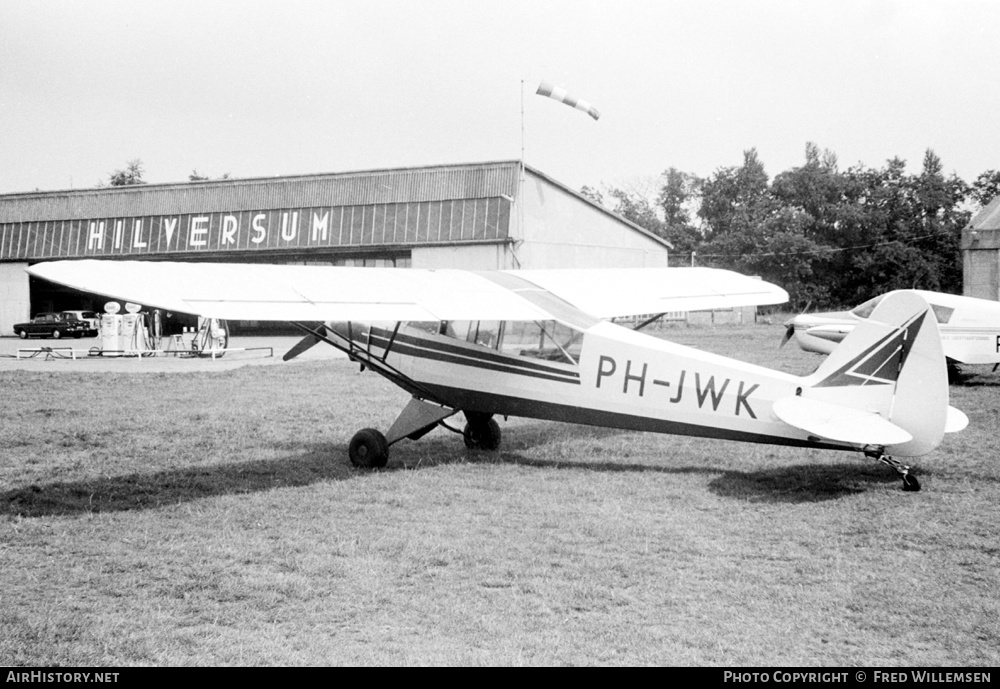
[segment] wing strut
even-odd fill
[[[632,329],[636,331],[640,330],[665,316],[667,312],[662,312],[644,321]]]
[[[445,404],[429,390],[388,363],[387,359],[401,327],[402,323],[398,321],[381,357],[371,352],[370,340],[364,332],[356,332],[350,320],[346,324],[346,332],[339,332],[335,324],[329,328],[322,324],[316,325],[303,322],[290,322],[293,326],[305,332],[307,336],[290,351],[298,350],[297,354],[322,341],[345,353],[351,361],[357,362],[383,376],[416,397],[438,404]],[[355,337],[368,339],[366,346],[360,346]]]

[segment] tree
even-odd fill
[[[193,169],[191,173],[188,178],[190,182],[209,181],[211,178],[207,176],[200,175],[196,169]],[[227,179],[230,177],[230,173],[228,172],[215,179]]]
[[[111,186],[121,186],[147,184],[143,178],[144,171],[142,161],[138,159],[127,162],[127,167],[123,170],[116,170],[110,174],[109,182]]]
[[[637,193],[630,193],[618,188],[612,188],[608,190],[608,194],[615,202],[613,212],[658,236],[663,236],[663,221],[658,217],[656,209],[648,199]]]
[[[994,170],[989,170],[980,174],[972,185],[971,194],[981,207],[986,205],[994,198],[1000,194],[1000,171]]]
[[[678,171],[676,168],[671,167],[662,174],[663,181],[657,200],[658,204],[663,214],[662,236],[670,242],[675,254],[690,254],[698,248],[704,238],[691,221],[689,209],[696,201],[697,191],[701,182],[696,176]]]
[[[698,213],[706,225],[708,240],[716,239],[732,233],[752,232],[754,227],[760,225],[772,206],[772,199],[769,192],[767,175],[755,149],[744,151],[744,162],[742,166],[720,169],[701,184],[702,202]]]
[[[585,185],[580,190],[580,195],[598,205],[603,206],[604,204],[603,194],[598,189]]]

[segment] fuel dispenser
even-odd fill
[[[107,302],[104,308],[105,312],[100,318],[100,332],[99,336],[101,353],[102,356],[121,356],[122,352],[121,343],[123,317],[119,313],[121,306],[116,302]]]
[[[221,319],[198,317],[198,330],[191,343],[192,352],[200,356],[211,356],[215,358],[224,355],[229,339],[229,330],[227,321]]]
[[[128,313],[123,315],[119,313],[121,306],[116,302],[108,302],[105,306],[105,314],[101,316],[100,339],[102,356],[148,356],[151,352],[151,345],[147,331],[146,314],[142,313],[140,304],[126,303],[125,308]]]

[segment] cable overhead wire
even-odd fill
[[[833,253],[859,249],[865,249],[926,239],[938,236],[934,234],[930,234],[909,238],[906,241],[899,239],[861,245],[857,245],[845,247],[829,247],[798,251],[772,252],[766,252],[749,254],[745,252],[739,253],[721,253],[707,254],[699,252],[690,252],[701,258],[730,258],[748,255],[757,256],[798,256],[807,254]]]

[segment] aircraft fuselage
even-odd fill
[[[808,434],[777,419],[770,411],[773,401],[796,394],[803,380],[792,375],[689,348],[599,320],[580,333],[572,350],[540,347],[509,347],[503,340],[482,344],[405,325],[397,330],[374,326],[360,338],[376,364],[381,360],[405,379],[397,382],[419,397],[465,411],[508,416],[519,416],[617,428],[771,443],[853,449],[849,446],[811,439]]]

